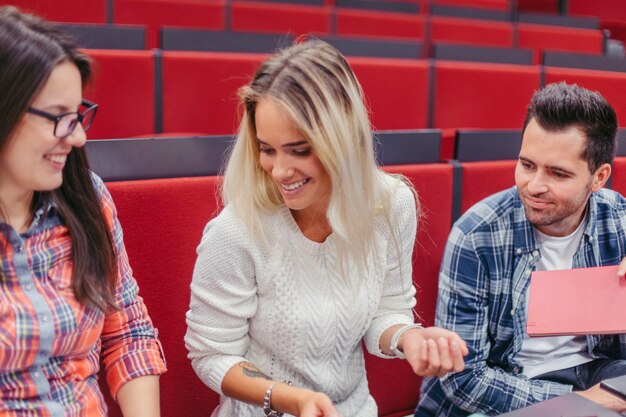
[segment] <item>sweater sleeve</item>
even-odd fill
[[[250,342],[248,321],[257,311],[257,288],[252,258],[246,248],[246,238],[227,206],[218,217],[210,221],[205,228],[201,242],[197,250],[198,255],[192,279],[190,306],[186,316],[187,328],[185,343],[195,372],[204,383],[219,394],[223,394],[221,388],[223,378],[231,367],[237,363],[246,360],[243,356],[248,349]]]
[[[417,226],[417,215],[414,193],[402,182],[396,190],[391,216],[391,227],[386,227],[387,253],[387,264],[382,284],[383,285],[381,297],[378,307],[371,324],[364,337],[365,344],[368,351],[374,355],[385,358],[393,357],[386,355],[380,350],[380,339],[384,331],[395,324],[413,324],[413,314],[412,309],[415,305],[415,289],[412,278],[412,255],[415,242]]]

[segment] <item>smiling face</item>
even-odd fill
[[[273,100],[267,98],[260,100],[255,109],[255,122],[259,152],[259,161],[262,168],[271,177],[280,193],[286,206],[291,209],[298,223],[325,216],[331,192],[331,181],[321,162],[313,151],[310,143],[294,125],[282,107]]]
[[[591,192],[600,190],[610,175],[610,165],[604,164],[593,175],[589,171],[588,163],[581,158],[587,140],[581,130],[575,127],[570,127],[564,130],[555,132],[545,130],[533,119],[529,123],[525,130],[515,174],[516,185],[528,219],[542,233],[553,236],[567,236],[577,228],[581,221]]]
[[[44,191],[56,189],[63,183],[63,169],[69,152],[75,147],[83,146],[86,139],[82,126],[78,124],[71,136],[61,139],[54,137],[54,122],[33,114],[25,113],[3,149],[0,152],[0,193],[6,201],[28,198],[36,191]],[[82,93],[81,76],[75,64],[64,61],[54,67],[49,77],[31,105],[32,107],[55,115],[78,110],[81,103]]]

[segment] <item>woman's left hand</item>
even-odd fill
[[[436,327],[422,328],[410,329],[403,334],[398,342],[398,346],[404,353],[413,370],[417,375],[424,376],[436,376],[441,377],[450,372],[461,372],[464,368],[464,361],[463,357],[469,353],[466,343],[460,338],[458,334],[448,330]]]

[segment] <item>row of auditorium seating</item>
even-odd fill
[[[457,62],[441,60],[409,60],[350,57],[350,61],[362,85],[372,113],[373,124],[377,130],[440,128],[520,128],[527,104],[534,91],[543,84],[563,80],[576,83],[604,94],[618,112],[620,125],[626,126],[626,97],[621,92],[626,90],[626,73],[553,67]],[[89,138],[118,138],[167,133],[191,133],[205,135],[231,134],[237,129],[237,89],[247,82],[265,55],[225,53],[90,50],[89,54],[95,59],[97,70],[95,82],[85,93],[88,98],[100,104],[98,119],[89,132]]]
[[[71,12],[68,7],[48,9],[43,3],[30,4],[29,0],[21,0],[25,9],[34,11],[54,21],[90,23],[86,26],[77,25],[72,29],[76,32],[94,30],[104,31],[118,28],[127,34],[133,29],[142,34],[144,39],[140,46],[150,48],[165,47],[159,35],[159,29],[165,27],[180,27],[199,30],[246,32],[260,32],[299,35],[309,33],[328,35],[422,39],[428,42],[460,42],[472,44],[534,49],[536,57],[544,49],[583,51],[599,54],[603,51],[604,39],[596,19],[554,15],[520,14],[515,23],[511,22],[506,12],[492,11],[436,4],[431,7],[432,15],[390,12],[355,8],[334,8],[282,3],[205,1],[189,0],[183,3],[173,0],[117,0],[113,8],[113,19],[108,22],[94,20],[89,16],[84,21],[73,15],[67,17],[63,11]],[[349,0],[369,5],[383,5],[389,3],[358,0]],[[485,13],[502,13],[500,17],[487,15]],[[133,42],[127,48],[138,47]],[[126,25],[141,25],[130,28]],[[92,28],[99,22],[99,27]]]
[[[221,153],[228,148],[230,138],[185,138],[161,139],[157,140],[139,139],[87,142],[87,149],[94,171],[105,179],[116,203],[131,264],[154,323],[158,328],[168,362],[169,371],[161,377],[162,415],[206,416],[218,405],[218,397],[195,376],[187,358],[183,340],[185,329],[184,321],[189,299],[189,288],[195,257],[195,250],[206,222],[218,213],[220,204],[217,194],[221,177],[214,175],[224,161]],[[459,213],[487,195],[513,185],[514,160],[519,144],[519,132],[502,132],[497,138],[470,134],[459,136],[458,141],[467,141],[467,146],[458,146],[460,162],[436,163],[437,131],[414,132],[414,139],[409,143],[410,136],[379,134],[379,153],[384,162],[407,162],[387,153],[388,149],[400,147],[417,158],[432,157],[401,165],[385,165],[385,171],[405,174],[417,189],[424,216],[420,222],[414,257],[413,279],[418,291],[416,312],[424,324],[433,324],[436,297],[438,270],[446,240],[452,223]],[[371,391],[379,406],[379,416],[397,417],[410,415],[418,399],[420,379],[412,374],[405,362],[395,360],[387,361],[366,354],[366,364]],[[613,187],[621,192],[626,192],[626,156],[620,156],[615,161]],[[626,132],[621,132],[620,155],[626,155]],[[110,417],[120,417],[119,410],[110,400]],[[494,139],[509,144],[502,147],[494,146]],[[476,155],[476,148],[482,149],[486,154]],[[120,173],[120,165],[127,165],[126,170]],[[508,160],[488,160],[495,158],[512,158]]]

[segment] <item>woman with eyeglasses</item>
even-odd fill
[[[114,204],[102,181],[90,172],[83,147],[86,139],[85,132],[94,120],[98,106],[82,98],[82,88],[90,78],[90,61],[70,39],[49,23],[11,7],[0,7],[0,250],[2,265],[0,272],[0,413],[3,417],[34,416],[107,416],[107,409],[96,376],[102,363],[110,390],[125,416],[159,416],[159,375],[166,370],[156,332],[141,299],[129,265]]]
[[[436,327],[424,328],[414,322],[415,289],[412,282],[412,259],[418,217],[413,189],[405,177],[388,175],[376,165],[371,130],[361,88],[346,59],[332,46],[318,39],[291,46],[267,59],[257,70],[250,83],[239,90],[243,114],[238,136],[225,170],[222,197],[226,205],[222,212],[206,226],[199,248],[192,284],[186,343],[195,372],[210,388],[223,395],[214,417],[280,416],[284,413],[301,417],[378,417],[377,405],[369,392],[361,341],[372,354],[385,358],[404,358],[416,374],[433,376],[463,369],[467,347],[456,333]]]

